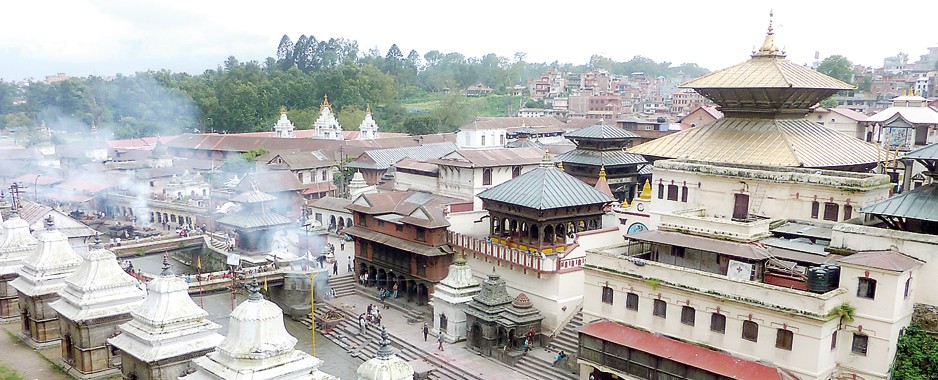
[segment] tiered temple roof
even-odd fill
[[[547,153],[544,160],[540,166],[517,177],[482,192],[477,196],[484,201],[502,202],[538,210],[542,210],[614,202],[615,199],[555,167],[551,161]]]
[[[25,257],[23,265],[18,272],[20,276],[11,283],[17,290],[27,296],[32,297],[55,293],[67,286],[64,280],[77,270],[83,259],[73,250],[67,238],[62,232],[57,230],[51,220],[47,221],[46,230],[39,234],[38,243],[33,254]]]
[[[4,275],[16,273],[23,264],[24,258],[31,252],[35,250],[35,247],[38,243],[37,239],[30,234],[28,222],[19,217],[18,213],[14,212],[9,219],[2,223],[2,228],[3,232],[0,238],[0,275]]]
[[[114,253],[104,248],[99,240],[75,272],[65,280],[66,287],[59,292],[60,298],[51,304],[60,316],[76,322],[84,321],[130,313],[135,308],[142,302],[145,292],[138,287],[138,281],[124,271],[119,264]]]

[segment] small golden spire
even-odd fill
[[[770,14],[769,23],[765,39],[760,49],[752,54],[752,58],[761,57],[783,57],[786,55],[776,47],[774,42],[773,13],[770,9]]]
[[[602,165],[599,174],[599,180],[606,180],[607,175],[604,165]]]
[[[284,104],[283,106],[282,104],[280,111],[281,115],[286,115],[287,113],[287,109]]]
[[[328,100],[328,94],[324,95],[324,101],[321,106],[321,111],[326,108],[329,108],[331,111],[331,106]]]
[[[462,250],[458,250],[460,251],[457,251],[457,256],[454,262],[454,263],[459,264],[465,264],[466,262],[465,258],[463,254]]]
[[[563,163],[564,162],[560,161],[557,166],[559,170],[564,171]]]
[[[647,180],[646,181],[639,196],[640,199],[651,199],[651,187],[650,182],[651,181]]]
[[[623,208],[627,208],[631,206],[630,205],[628,201],[628,199],[624,199],[621,204],[622,209]]]
[[[370,104],[369,104],[367,105],[366,106],[366,114],[370,114],[371,112],[370,108]]]

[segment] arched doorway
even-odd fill
[[[330,221],[328,226],[328,230],[332,231],[333,230],[336,228],[336,219],[335,215],[331,215],[330,217]]]
[[[478,323],[473,323],[469,332],[469,343],[470,347],[481,348],[482,336],[482,326]]]
[[[349,227],[353,226],[353,223],[351,218],[346,218],[346,227]]]
[[[428,289],[426,285],[420,282],[416,287],[416,291],[417,305],[420,306],[427,305],[429,297],[428,296]]]
[[[370,266],[366,282],[366,286],[374,286],[377,273],[377,269],[374,266]]]
[[[439,324],[439,329],[442,331],[447,331],[448,323],[448,319],[445,313],[440,313]]]
[[[387,275],[384,269],[379,269],[377,272],[376,282],[376,286],[380,289],[382,289],[386,288],[386,283]]]

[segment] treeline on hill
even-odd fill
[[[673,65],[638,56],[627,62],[618,62],[596,55],[585,65],[525,62],[525,53],[518,52],[511,59],[488,53],[480,58],[434,50],[421,54],[411,49],[405,56],[396,43],[384,54],[376,49],[361,52],[356,41],[338,38],[321,41],[312,36],[301,36],[294,42],[284,34],[274,56],[262,61],[239,62],[233,55],[216,68],[197,75],[165,71],[151,71],[105,79],[93,76],[50,83],[30,81],[26,87],[0,81],[0,126],[17,131],[19,139],[35,141],[39,124],[44,121],[57,131],[85,132],[93,122],[99,129],[113,132],[115,138],[124,138],[197,131],[236,132],[267,130],[275,123],[281,104],[289,108],[289,117],[299,129],[310,128],[318,115],[323,98],[327,95],[344,128],[354,130],[363,118],[366,107],[370,106],[382,130],[419,134],[452,131],[477,116],[503,116],[525,105],[524,100],[506,95],[511,86],[526,85],[528,80],[554,67],[566,72],[581,72],[601,68],[616,74],[637,72],[668,76],[681,72],[692,77],[707,72],[695,64]],[[495,94],[479,105],[461,95],[461,89],[480,83],[494,89]]]

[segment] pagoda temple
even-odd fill
[[[183,278],[177,277],[170,271],[168,260],[164,257],[163,270],[158,276],[146,284],[147,294],[143,302],[131,314],[132,320],[119,326],[120,334],[108,340],[110,344],[120,350],[122,376],[126,379],[151,380],[174,380],[191,369],[191,359],[210,353],[224,338],[215,331],[222,326],[208,319],[208,313],[197,305],[188,294],[189,285]]]
[[[466,317],[465,310],[472,297],[478,294],[481,290],[479,282],[473,277],[471,268],[467,265],[464,257],[459,253],[454,263],[449,266],[448,274],[440,283],[435,286],[433,297],[434,302],[433,329],[437,334],[443,334],[445,340],[450,343],[466,339]]]
[[[22,330],[20,334],[26,343],[35,348],[58,344],[60,339],[58,314],[49,304],[59,299],[59,291],[66,287],[65,279],[72,275],[78,268],[82,260],[69,243],[67,236],[56,229],[52,217],[46,219],[46,229],[40,233],[35,251],[24,259],[23,265],[18,271],[18,277],[10,283],[17,291],[19,304],[21,312]]]
[[[2,222],[2,236],[0,236],[0,323],[9,323],[19,320],[18,298],[16,290],[9,284],[18,276],[17,271],[23,266],[23,262],[27,255],[35,250],[38,241],[30,233],[28,223],[20,217],[15,211],[7,220]]]
[[[589,184],[594,185],[598,182],[601,169],[605,168],[606,181],[613,194],[619,201],[630,200],[635,196],[637,186],[645,180],[651,178],[651,169],[645,158],[637,154],[630,153],[626,150],[633,145],[633,140],[641,138],[634,133],[618,127],[607,125],[601,120],[600,123],[567,133],[564,136],[578,146],[575,150],[557,155],[556,160],[562,162],[565,172]]]
[[[314,123],[315,138],[319,139],[340,140],[344,140],[342,128],[337,119],[328,100],[328,96],[324,96],[324,100],[321,105],[319,118]]]
[[[114,253],[106,249],[98,239],[91,250],[75,272],[65,280],[66,287],[59,291],[60,298],[49,305],[57,312],[60,322],[61,348],[62,358],[69,373],[80,378],[92,375],[96,377],[103,376],[108,372],[119,373],[117,367],[112,365],[112,352],[106,340],[116,333],[119,325],[131,319],[131,311],[141,303],[145,295],[137,280],[125,272],[118,262]]]
[[[682,158],[714,162],[773,166],[819,168],[860,172],[867,172],[876,165],[878,160],[877,147],[808,120],[806,116],[818,102],[840,91],[851,90],[855,87],[806,67],[788,61],[784,52],[775,47],[773,27],[770,21],[767,35],[761,47],[751,55],[751,59],[737,65],[710,73],[681,85],[682,88],[691,88],[717,104],[725,117],[711,124],[692,128],[630,148],[631,153],[640,154],[651,160],[671,158]]]
[[[255,278],[247,288],[250,293],[248,299],[233,310],[230,317],[228,334],[211,354],[192,360],[196,367],[196,371],[180,378],[186,380],[217,380],[240,379],[265,380],[269,379],[288,380],[337,380],[336,377],[321,372],[318,368],[322,364],[322,360],[295,349],[297,340],[287,332],[283,320],[283,311],[273,303],[264,299]]]
[[[406,361],[398,357],[391,345],[386,328],[382,326],[380,346],[376,353],[375,357],[363,363],[358,367],[357,372],[358,376],[357,380],[414,380],[415,369]]]
[[[235,248],[250,261],[266,262],[264,255],[273,249],[272,244],[272,238],[277,231],[295,222],[291,219],[268,210],[267,203],[276,200],[277,198],[259,190],[256,183],[252,183],[251,190],[231,198],[231,201],[240,205],[241,209],[229,213],[217,219],[218,225],[233,232],[236,236]]]

